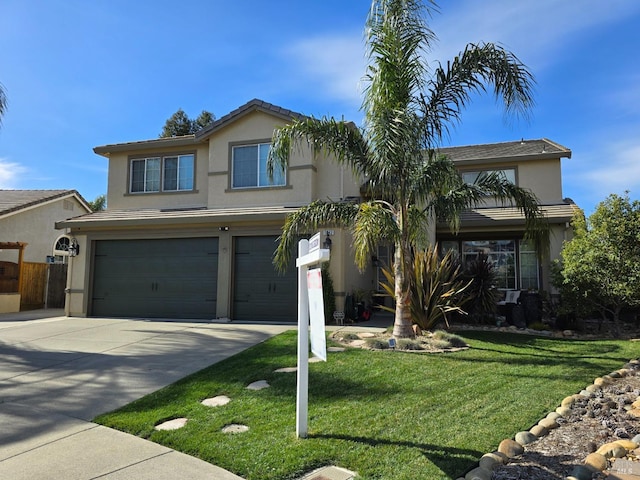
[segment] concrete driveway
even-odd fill
[[[259,323],[251,324],[227,324],[95,318],[68,318],[55,311],[17,315],[0,315],[0,478],[23,479],[137,479],[174,479],[178,478],[231,480],[239,477],[207,463],[156,444],[89,422],[97,415],[117,408],[292,327]]]

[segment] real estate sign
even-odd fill
[[[313,354],[325,361],[327,361],[324,308],[321,269],[318,268],[307,271],[307,281],[310,321],[310,334],[311,350]]]

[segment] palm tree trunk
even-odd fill
[[[395,308],[395,316],[393,333],[393,337],[398,338],[412,338],[414,334],[409,306],[409,296],[405,274],[403,248],[402,242],[397,242],[394,255],[394,273],[395,279],[394,292],[396,305]]]

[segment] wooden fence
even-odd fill
[[[21,310],[26,310],[44,308],[47,280],[47,276],[48,264],[43,263],[23,262],[21,285]]]
[[[37,309],[46,307],[51,308],[64,308],[67,268],[66,264],[52,264],[28,262],[23,262],[22,269],[21,292],[20,310],[26,310]],[[18,292],[19,288],[18,275],[18,264],[10,262],[0,262],[0,293],[9,293]]]

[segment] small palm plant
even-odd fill
[[[496,287],[497,278],[494,264],[486,254],[479,254],[474,260],[467,262],[464,273],[465,277],[470,280],[470,285],[467,292],[470,302],[468,310],[472,317],[477,320],[485,318],[490,315],[492,318],[496,311],[499,293]]]
[[[462,307],[466,300],[465,292],[471,282],[464,279],[461,265],[457,257],[450,250],[440,259],[437,246],[430,246],[426,250],[415,252],[413,256],[412,270],[410,271],[409,308],[413,323],[418,325],[422,330],[430,330],[442,322],[449,328],[448,315],[454,312],[466,315]],[[380,284],[386,293],[393,296],[395,280],[392,272],[387,269],[382,269],[387,282]],[[395,310],[386,307],[381,307],[392,312]]]

